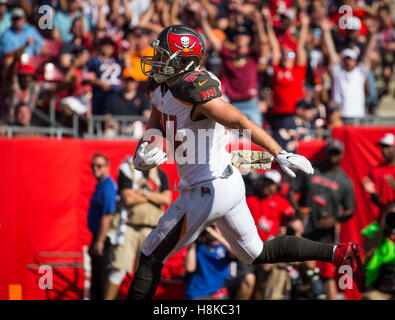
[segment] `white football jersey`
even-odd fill
[[[206,71],[195,70],[182,75],[176,81],[169,89],[165,84],[160,85],[151,79],[148,85],[148,93],[151,104],[156,107],[159,112],[162,134],[172,143],[174,160],[177,164],[178,171],[181,181],[179,186],[189,186],[204,181],[221,177],[225,169],[231,162],[231,155],[226,150],[226,145],[230,139],[223,125],[207,118],[197,119],[192,119],[191,115],[197,104],[203,103],[221,96],[221,84],[217,77]]]

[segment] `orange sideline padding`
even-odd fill
[[[0,183],[0,250],[1,254],[0,275],[0,299],[9,299],[8,285],[17,283],[21,285],[24,299],[81,299],[83,295],[83,269],[61,268],[53,268],[53,290],[41,290],[38,285],[41,275],[36,268],[27,268],[28,263],[40,265],[48,261],[54,262],[66,259],[40,257],[40,252],[81,252],[83,246],[89,244],[91,237],[86,225],[86,217],[90,198],[96,183],[91,174],[90,163],[92,156],[96,153],[102,153],[109,157],[111,165],[111,175],[116,180],[119,163],[129,154],[134,152],[137,141],[112,141],[65,139],[61,140],[47,139],[0,139],[0,165],[2,172]],[[357,197],[357,208],[355,216],[343,226],[342,239],[359,241],[359,230],[374,219],[376,214],[360,186],[360,180],[367,172],[370,167],[377,164],[381,158],[379,150],[374,144],[386,132],[395,133],[395,129],[373,128],[357,128],[346,127],[335,130],[334,135],[344,141],[346,151],[342,165],[353,179]],[[313,142],[300,144],[299,152],[309,158],[320,159],[323,155],[323,148],[327,142]],[[162,165],[163,170],[168,174],[171,189],[177,181],[176,165]],[[183,298],[180,292],[172,298]],[[180,268],[172,266],[175,271],[180,272]],[[172,297],[170,292],[165,296]],[[176,198],[177,192],[172,195]]]

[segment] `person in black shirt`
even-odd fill
[[[105,102],[104,114],[117,115],[128,115],[143,116],[149,118],[150,114],[149,102],[145,95],[141,93],[137,90],[139,83],[135,79],[130,69],[125,69],[123,73],[123,79],[122,90],[118,92],[114,92],[108,96]]]
[[[291,183],[288,198],[291,203],[295,208],[297,213],[303,218],[305,226],[305,230],[303,237],[319,242],[330,243],[339,243],[339,225],[352,217],[355,206],[354,188],[350,179],[343,170],[339,166],[343,155],[344,147],[341,141],[333,140],[328,144],[324,161],[314,166],[315,171],[313,176],[308,176],[298,171],[296,179]],[[321,274],[325,281],[325,290],[329,299],[336,299],[337,295],[337,287],[335,279],[335,271],[330,264],[319,263]],[[300,191],[300,198],[298,202],[296,199],[296,194]]]

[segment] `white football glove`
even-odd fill
[[[313,174],[314,170],[309,160],[307,159],[303,156],[291,153],[289,153],[284,150],[277,155],[276,160],[279,164],[283,171],[288,175],[293,178],[297,177],[296,176],[295,172],[294,172],[289,168],[294,168],[299,169],[308,174]]]
[[[133,164],[136,169],[141,171],[145,171],[153,168],[158,166],[162,164],[168,160],[166,153],[156,147],[150,151],[144,152],[149,142],[143,142],[139,147],[133,159]]]

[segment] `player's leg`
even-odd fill
[[[215,207],[213,193],[212,196],[204,194],[198,188],[193,192],[186,192],[181,194],[174,203],[170,205],[168,209],[160,219],[158,225],[148,236],[141,252],[139,265],[129,291],[128,298],[134,300],[138,300],[151,299],[154,295],[159,282],[164,262],[172,255],[195,241],[208,223],[211,214]],[[211,183],[204,184],[205,188],[214,189]]]
[[[282,236],[263,243],[259,237],[256,227],[244,197],[243,199],[226,214],[217,221],[217,225],[226,239],[230,244],[234,253],[240,259],[248,263],[257,264],[306,261],[311,260],[316,260],[333,263],[338,267],[344,264],[350,265],[353,272],[353,277],[360,291],[364,291],[365,274],[359,253],[359,248],[355,243],[343,244],[336,246],[324,243],[315,242],[307,239],[293,236]],[[231,196],[236,197],[238,192],[241,191],[233,187]]]

